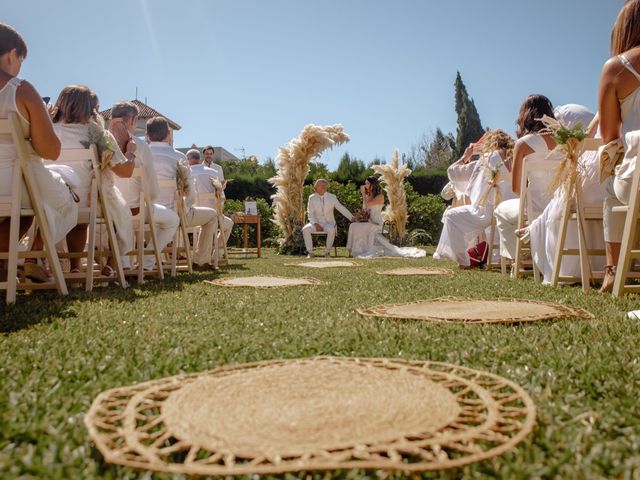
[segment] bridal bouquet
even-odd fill
[[[369,211],[365,210],[359,209],[354,216],[353,221],[354,222],[368,222],[370,216]]]

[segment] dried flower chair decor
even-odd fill
[[[542,120],[546,127],[546,132],[551,134],[557,145],[554,151],[560,152],[563,156],[553,181],[550,187],[550,192],[560,188],[564,204],[560,227],[558,245],[555,255],[551,285],[555,286],[561,281],[574,281],[579,279],[572,277],[561,277],[560,268],[563,256],[572,255],[574,250],[564,248],[568,227],[568,223],[570,219],[576,220],[577,226],[581,276],[582,288],[585,293],[590,287],[590,281],[594,276],[589,261],[589,254],[602,254],[596,250],[588,250],[585,229],[585,223],[589,220],[602,221],[602,208],[600,204],[589,207],[584,204],[581,187],[582,183],[582,178],[585,174],[584,167],[579,160],[581,155],[588,150],[595,150],[601,145],[601,140],[589,138],[590,126],[585,127],[580,123],[570,128],[558,121],[545,115]],[[603,272],[597,276],[602,277]]]
[[[374,172],[379,175],[389,202],[382,214],[384,222],[389,226],[390,240],[399,244],[403,243],[406,233],[406,228],[408,217],[406,195],[404,186],[405,178],[411,174],[411,171],[406,164],[399,165],[398,154],[398,149],[395,149],[392,160],[391,165],[373,165]]]
[[[276,193],[272,196],[275,213],[274,221],[281,229],[284,235],[284,239],[280,247],[280,252],[287,254],[300,254],[305,252],[302,230],[305,218],[305,209],[303,203],[303,191],[304,181],[309,172],[309,163],[314,159],[320,156],[324,150],[349,141],[349,137],[343,130],[342,125],[320,126],[310,124],[305,126],[298,138],[291,140],[287,146],[280,147],[277,159],[277,174],[268,181],[276,188]]]

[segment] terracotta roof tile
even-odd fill
[[[180,130],[181,126],[175,122],[144,103],[136,99],[131,101],[139,108],[139,118],[144,119],[149,119],[158,116],[165,118],[169,123],[170,127],[174,130]],[[100,113],[106,121],[111,119],[111,108],[100,112]]]

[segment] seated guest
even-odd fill
[[[603,142],[612,144],[605,147],[607,151],[613,147],[625,152],[624,157],[616,165],[612,175],[605,180],[606,196],[604,202],[603,220],[607,264],[601,292],[612,292],[615,274],[619,258],[626,214],[613,212],[613,207],[628,204],[631,193],[632,180],[637,161],[636,153],[640,142],[640,66],[640,0],[628,0],[622,8],[613,27],[611,38],[611,57],[604,65],[601,75],[599,89],[599,104],[600,126]]]
[[[483,147],[483,143],[489,133],[486,133],[478,142],[469,144],[462,157],[448,167],[447,174],[449,182],[443,191],[451,192],[449,197],[444,200],[452,200],[452,207],[465,205],[465,193],[468,187],[470,179],[475,167],[475,163],[480,157],[479,152],[481,152]]]
[[[123,101],[112,106],[110,128],[121,146],[128,141],[132,141],[136,144],[135,157],[136,166],[143,169],[149,196],[152,206],[152,210],[156,231],[159,250],[164,249],[172,240],[179,225],[179,218],[176,212],[156,202],[159,192],[158,179],[154,167],[152,154],[147,143],[133,135],[137,124],[139,111],[137,106],[131,102]],[[142,188],[140,178],[121,178],[116,180],[116,184],[122,192],[133,215],[134,225],[136,225],[140,214],[140,192]],[[150,270],[154,269],[156,261],[155,255],[147,255],[144,259],[144,270]],[[130,266],[130,257],[126,256],[123,260],[123,264],[126,268]],[[114,131],[122,132],[117,135]]]
[[[80,85],[72,85],[64,88],[55,103],[52,114],[55,132],[60,139],[63,149],[73,149],[84,148],[94,137],[94,131],[107,138],[116,147],[107,164],[103,166],[101,177],[104,183],[105,203],[112,217],[121,254],[125,254],[133,248],[134,238],[131,212],[121,193],[115,185],[115,176],[129,178],[133,172],[135,157],[135,145],[133,141],[128,142],[124,153],[120,150],[115,139],[111,133],[104,129],[104,122],[98,111],[99,106],[97,96],[88,87]],[[75,188],[81,208],[89,206],[92,175],[92,166],[88,161],[66,163],[72,169],[77,181]],[[88,225],[82,224],[75,227],[67,236],[67,244],[70,252],[83,252],[86,244]],[[106,276],[115,276],[115,259],[111,257],[101,273]],[[80,272],[80,258],[71,258],[71,272]]]
[[[72,193],[60,175],[46,168],[41,158],[55,160],[60,154],[60,142],[54,131],[51,120],[39,93],[29,82],[16,78],[27,55],[26,43],[17,31],[8,25],[0,23],[0,118],[8,118],[9,114],[16,112],[20,121],[24,136],[34,149],[31,157],[34,180],[43,202],[43,209],[52,233],[53,241],[57,243],[75,226],[77,218],[77,206],[74,201]],[[0,195],[8,195],[12,188],[13,169],[18,156],[11,135],[1,134],[0,139]],[[36,259],[26,259],[23,267],[25,276],[34,281],[49,281],[45,269],[36,263]],[[7,252],[9,248],[10,217],[0,218],[0,251]],[[29,216],[20,219],[20,238],[24,235],[33,221]],[[32,249],[41,251],[43,243],[38,233],[32,245]],[[23,184],[22,207],[29,208],[31,205]]]
[[[185,184],[185,216],[188,227],[200,226],[201,230],[194,253],[194,268],[201,271],[213,269],[213,240],[218,228],[217,214],[214,209],[196,206],[197,190],[195,179],[184,155],[173,148],[173,134],[166,119],[162,117],[153,117],[146,124],[147,135],[156,173],[159,180],[170,180],[175,182],[179,180]],[[157,202],[168,208],[175,209],[175,202],[176,188],[170,189],[161,189]]]
[[[539,120],[545,115],[554,118],[553,107],[549,99],[542,95],[535,94],[527,97],[521,106],[518,117],[516,133],[519,139],[516,143],[514,149],[514,159],[512,173],[512,191],[517,197],[521,194],[520,189],[524,162],[531,160],[544,160],[556,145],[550,134],[541,132],[546,126]],[[496,219],[496,228],[500,234],[500,255],[509,259],[514,259],[516,251],[516,236],[519,214],[520,198],[514,198],[503,202],[494,209],[494,215]],[[538,172],[534,174],[535,181],[529,189],[533,212],[537,212],[534,218],[530,218],[529,223],[542,212],[550,200],[550,195],[548,191],[554,176],[554,171]]]
[[[529,227],[525,228],[523,232],[517,232],[525,241],[529,240],[533,260],[543,276],[543,284],[551,284],[554,262],[559,240],[558,236],[563,211],[567,201],[565,189],[561,185],[554,193],[553,197],[541,215],[532,221]],[[604,197],[604,189],[599,180],[599,157],[596,151],[587,151],[581,155],[578,162],[580,175],[579,187],[582,193],[583,205],[600,204]],[[564,125],[571,128],[579,123],[586,129],[594,119],[594,114],[584,106],[573,104],[557,107],[554,111],[556,119]],[[589,248],[602,248],[602,229],[594,222],[586,222],[585,234]],[[563,257],[560,274],[564,277],[578,277],[580,273],[579,257],[571,255]],[[564,247],[578,250],[576,222],[569,222]],[[592,267],[597,260],[591,259]]]
[[[314,256],[313,251],[312,232],[327,232],[325,255],[326,257],[330,256],[330,251],[335,239],[336,229],[336,224],[334,216],[334,209],[336,209],[349,220],[353,220],[353,216],[346,207],[341,204],[336,196],[327,191],[328,183],[325,179],[317,179],[314,184],[315,193],[309,196],[307,209],[309,222],[302,228],[302,232],[307,252],[309,258]]]
[[[212,183],[212,179],[220,181],[217,170],[207,167],[202,162],[202,157],[200,153],[197,149],[192,149],[187,152],[186,156],[190,166],[192,173],[196,179],[197,194],[202,194],[215,193],[216,189]],[[231,218],[223,215],[221,211],[222,225],[219,226],[223,232],[225,243],[228,242],[234,223]],[[197,200],[198,206],[206,207],[216,209],[216,203],[215,199],[206,199],[202,201]],[[224,193],[222,189],[220,193],[222,197]],[[222,187],[222,182],[218,184]],[[224,205],[222,201],[221,207]]]
[[[469,268],[472,264],[467,250],[476,245],[491,222],[491,218],[495,204],[513,197],[509,175],[511,165],[514,143],[512,137],[500,130],[493,130],[485,138],[481,159],[474,163],[474,169],[471,175],[468,187],[464,195],[467,204],[447,209],[443,216],[443,231],[433,258],[442,260],[447,259],[456,261],[460,268]],[[471,146],[464,154],[470,153]]]

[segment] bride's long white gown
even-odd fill
[[[361,222],[351,223],[349,227],[348,238],[346,247],[354,258],[368,258],[384,256],[391,256],[413,258],[418,258],[426,256],[426,252],[421,249],[413,247],[398,247],[390,243],[382,234],[383,224],[382,213],[383,205],[376,205],[369,208],[369,222]]]

